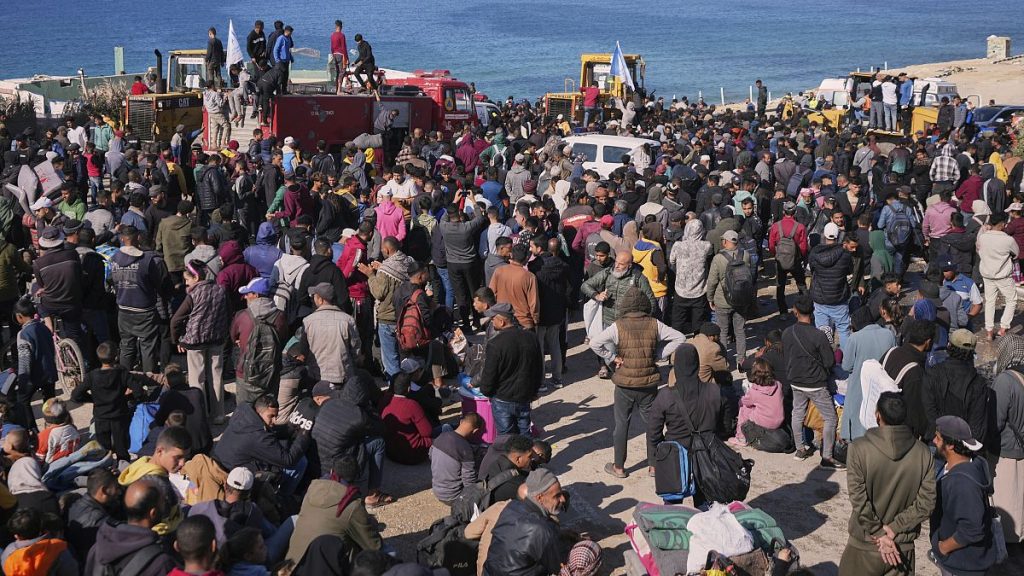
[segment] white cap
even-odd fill
[[[1014,202],[1009,205],[1009,207],[1005,209],[1005,212],[1018,211],[1024,211],[1024,204],[1018,202]]]
[[[293,144],[294,144],[295,140],[293,137],[289,136],[284,139],[284,145],[288,145],[289,146]]]
[[[838,238],[840,232],[839,227],[834,223],[830,222],[825,225],[823,232],[823,236],[825,239],[834,240]]]
[[[344,229],[343,229],[341,237],[344,238],[348,238],[355,235],[357,231],[351,228],[346,228]]]
[[[564,118],[563,114],[558,114],[557,116],[557,120],[560,121],[564,119]]]
[[[226,481],[226,485],[236,490],[243,491],[248,491],[252,489],[255,480],[254,475],[251,471],[243,467],[236,467],[229,473]]]
[[[34,211],[39,210],[45,208],[53,208],[53,203],[47,196],[42,196],[33,203],[30,208]]]

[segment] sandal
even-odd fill
[[[617,478],[623,479],[628,477],[628,474],[624,470],[620,472],[621,471],[616,470],[613,463],[607,463],[604,468],[605,472]]]
[[[376,498],[371,499],[370,495],[364,499],[365,506],[369,509],[375,509],[395,502],[396,500],[394,497],[388,494],[382,492],[377,494]]]

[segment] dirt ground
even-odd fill
[[[544,429],[541,437],[553,443],[553,458],[550,466],[571,496],[571,509],[562,516],[564,527],[589,534],[605,548],[603,574],[625,574],[622,554],[630,548],[623,531],[638,501],[657,502],[653,481],[646,472],[643,422],[638,417],[632,422],[627,463],[628,478],[621,480],[607,475],[602,468],[612,459],[612,383],[596,378],[596,358],[582,343],[584,337],[581,321],[570,326],[567,386],[545,394],[534,405],[533,420]],[[835,576],[846,539],[850,511],[845,471],[819,470],[816,457],[800,462],[785,454],[769,454],[746,448],[741,450],[744,457],[755,461],[747,503],[771,514],[799,551],[801,564],[820,576]],[[383,527],[383,534],[403,559],[416,559],[416,544],[427,534],[430,524],[448,513],[430,491],[430,465],[406,466],[386,461],[384,489],[399,500],[373,512]],[[763,336],[769,329],[785,327],[774,312],[774,283],[760,290],[760,306],[768,315],[748,324],[747,331],[749,353],[763,342]],[[927,528],[917,542],[917,571],[924,576],[938,575],[938,571],[926,560]],[[1024,551],[1019,550],[992,574],[1024,576]],[[91,405],[73,409],[74,420],[85,432],[91,417]],[[992,347],[984,341],[979,346],[980,361],[991,360]],[[446,420],[456,420],[459,407],[457,403],[446,408]]]

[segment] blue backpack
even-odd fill
[[[138,453],[141,449],[150,432],[151,425],[160,406],[159,402],[138,403],[131,420],[129,429],[130,439],[129,452],[134,453]]]
[[[655,489],[657,496],[667,503],[677,503],[688,497],[694,496],[696,489],[696,485],[691,468],[688,450],[680,443],[673,441],[663,441],[657,445],[655,457]]]

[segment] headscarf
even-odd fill
[[[343,540],[338,536],[330,534],[325,534],[317,537],[311,541],[306,551],[292,572],[292,576],[345,576],[348,572],[348,556],[349,552]]]
[[[1024,373],[1024,335],[1008,334],[999,340],[997,347],[995,370],[995,374],[999,374],[1009,369],[1013,369]]]
[[[602,563],[602,548],[596,543],[590,540],[582,540],[574,545],[570,551],[566,563],[562,566],[559,576],[592,576],[596,574],[600,568]]]
[[[869,237],[869,244],[872,250],[872,255],[877,257],[881,264],[883,272],[889,272],[894,270],[894,261],[892,255],[886,246],[885,232],[881,230],[875,230],[870,232]]]
[[[718,384],[702,382],[698,375],[700,364],[699,354],[693,345],[685,343],[677,348],[674,359],[674,369],[676,393],[678,394],[694,428],[693,432],[707,429],[708,422],[713,424],[717,420],[718,405],[709,405],[707,392],[706,388],[710,386],[717,388]]]

